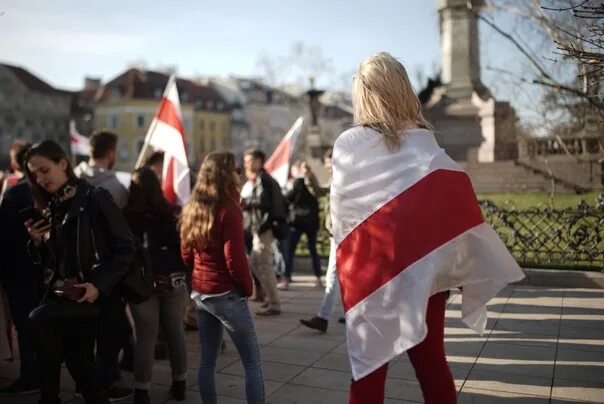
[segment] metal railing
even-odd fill
[[[604,194],[600,194],[595,204],[591,206],[583,200],[576,208],[556,209],[548,205],[541,205],[525,209],[517,209],[513,203],[508,201],[503,206],[499,206],[488,200],[479,201],[486,222],[492,226],[520,265],[526,267],[604,270]],[[318,251],[321,256],[327,257],[329,253],[329,236],[323,227],[318,234]],[[308,256],[306,241],[302,240],[298,245],[297,256]]]

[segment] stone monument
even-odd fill
[[[484,6],[484,0],[438,0],[441,42],[442,76],[442,86],[437,88],[424,106],[424,113],[427,119],[435,125],[437,140],[450,156],[459,161],[480,162],[492,162],[498,160],[514,159],[517,155],[516,132],[516,118],[514,110],[509,103],[496,101],[490,92],[481,82],[480,73],[478,14]]]

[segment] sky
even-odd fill
[[[346,72],[355,69],[363,58],[377,51],[387,51],[400,58],[411,72],[422,67],[430,68],[439,58],[439,37],[435,1],[399,0],[346,1],[342,0],[247,0],[150,2],[146,1],[63,1],[7,0],[0,4],[0,60],[27,67],[57,87],[75,89],[81,86],[84,75],[99,76],[106,80],[117,75],[129,62],[144,59],[150,67],[176,65],[180,75],[252,75],[261,73],[257,65],[260,53],[275,56],[288,54],[294,42],[302,42],[310,47],[320,46],[324,57],[330,58],[335,72]]]
[[[149,68],[175,65],[180,76],[213,76],[217,75],[260,76],[264,71],[257,65],[261,54],[276,58],[288,55],[294,43],[301,42],[308,47],[320,48],[323,57],[331,61],[332,71],[319,77],[316,83],[325,88],[340,88],[345,77],[352,74],[362,59],[378,51],[388,51],[402,61],[416,87],[422,87],[417,78],[433,75],[440,64],[439,26],[435,0],[196,0],[178,0],[159,2],[135,0],[76,1],[58,0],[3,0],[0,4],[0,62],[23,66],[55,87],[74,90],[82,87],[84,76],[98,77],[106,81],[116,76],[133,62],[144,60]],[[481,33],[481,55],[484,71],[488,65],[509,63],[511,56],[508,45],[488,30]],[[484,81],[499,99],[515,98],[513,92],[491,72],[485,70]]]

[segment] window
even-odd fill
[[[186,92],[182,92],[180,95],[180,100],[184,103],[188,102],[188,93]]]
[[[137,127],[141,128],[144,127],[145,123],[145,116],[141,114],[138,114],[136,120],[137,118]]]
[[[217,105],[217,109],[218,111],[222,111],[224,108],[224,104],[222,102],[218,102]]]
[[[199,123],[199,131],[202,132],[205,130],[205,122],[204,120],[200,120]]]
[[[154,98],[158,98],[157,99],[161,98],[162,94],[162,89],[160,88],[156,88],[154,91]]]
[[[112,115],[108,117],[109,121],[109,125],[108,126],[114,129],[116,129],[118,125],[118,116],[114,115]]]
[[[127,159],[129,155],[129,139],[120,139],[118,143],[119,157],[120,160],[122,161]]]
[[[216,124],[213,120],[212,122],[210,122],[209,126],[209,130],[212,134],[214,132],[216,127]]]
[[[212,109],[214,105],[213,101],[207,101],[206,104],[207,105],[207,109]]]
[[[190,133],[191,129],[191,119],[189,118],[185,118],[184,121],[184,129],[186,133]]]

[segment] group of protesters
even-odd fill
[[[40,404],[58,404],[62,361],[66,366],[86,404],[103,404],[132,395],[131,390],[116,385],[120,370],[134,369],[134,404],[148,404],[154,358],[159,334],[169,354],[172,381],[169,392],[176,401],[185,400],[188,370],[184,328],[198,328],[201,353],[198,376],[199,393],[204,404],[217,402],[215,375],[225,329],[238,352],[245,372],[245,392],[248,403],[265,403],[264,379],[257,335],[247,300],[252,297],[262,303],[258,317],[281,315],[280,294],[291,288],[295,252],[302,233],[307,237],[316,286],[323,286],[320,260],[316,247],[318,227],[325,225],[332,239],[323,300],[316,317],[300,320],[304,326],[324,332],[341,289],[352,378],[349,400],[350,404],[383,404],[389,361],[407,351],[427,403],[456,403],[456,390],[444,351],[445,308],[450,289],[461,289],[462,320],[479,333],[486,328],[486,303],[510,282],[521,280],[523,273],[492,228],[485,224],[469,178],[437,143],[402,64],[388,53],[378,53],[362,62],[354,78],[352,93],[355,126],[341,134],[323,159],[332,176],[329,191],[319,185],[307,161],[294,163],[290,182],[284,189],[264,170],[265,156],[260,150],[245,151],[242,171],[231,152],[214,152],[203,158],[189,199],[183,207],[172,206],[161,192],[162,157],[156,153],[134,172],[127,190],[111,170],[116,158],[117,135],[103,131],[92,135],[90,160],[74,168],[60,145],[48,139],[32,146],[18,142],[11,153],[13,173],[4,180],[0,210],[1,280],[19,342],[21,369],[19,380],[1,390],[0,394],[41,393]],[[319,198],[326,195],[330,212],[323,224],[319,222]],[[4,326],[7,314],[0,310]]]
[[[249,402],[264,402],[262,368],[254,324],[246,302],[248,297],[262,304],[257,316],[273,316],[281,314],[279,290],[288,290],[294,267],[294,256],[301,234],[306,234],[317,286],[322,287],[320,259],[316,247],[319,225],[319,199],[329,188],[321,187],[305,160],[292,164],[292,178],[283,189],[264,169],[265,154],[258,150],[247,150],[241,170],[230,152],[211,152],[200,166],[189,202],[183,207],[170,204],[161,191],[163,153],[154,151],[132,175],[128,189],[113,172],[118,136],[104,129],[91,134],[89,159],[73,167],[70,159],[58,144],[49,139],[33,145],[17,140],[10,149],[11,173],[3,181],[1,205],[2,290],[5,302],[3,320],[10,319],[16,328],[21,366],[18,380],[0,390],[0,394],[13,395],[41,392],[41,404],[59,403],[60,365],[64,361],[76,383],[77,393],[91,404],[126,399],[134,394],[134,404],[148,404],[154,358],[165,347],[172,370],[171,396],[177,400],[185,400],[187,368],[186,329],[199,329],[201,356],[199,375],[200,393],[204,403],[216,402],[214,377],[217,357],[224,345],[222,333],[225,327],[241,356],[246,373],[246,392]],[[121,282],[143,253],[152,268],[153,294],[139,303],[130,302],[123,295]],[[119,384],[120,372],[134,371],[134,390]],[[3,338],[10,343],[10,324],[5,320]],[[307,326],[325,331],[325,326],[314,319]],[[331,149],[324,156],[329,166]]]

